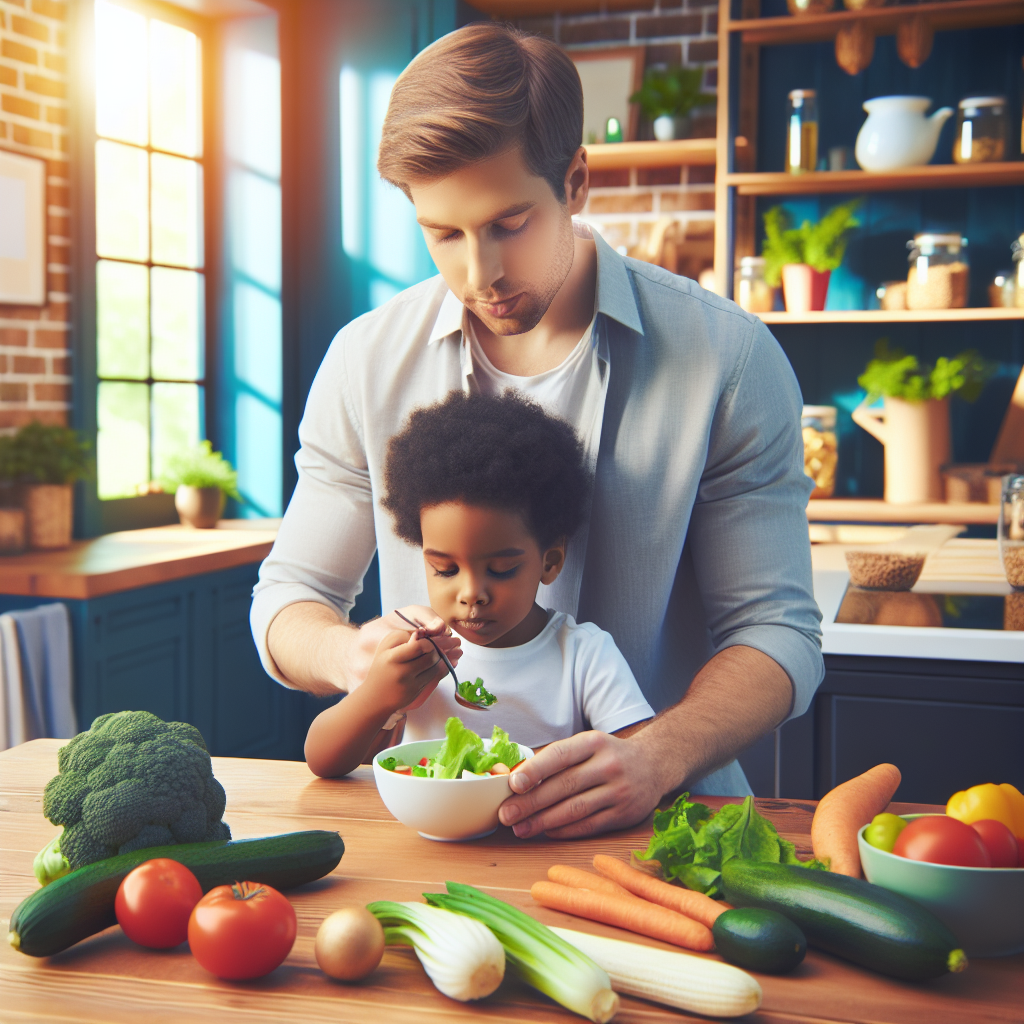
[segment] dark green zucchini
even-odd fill
[[[73,871],[31,894],[15,910],[10,921],[9,941],[14,948],[32,956],[50,956],[116,923],[114,900],[122,879],[138,865],[153,858],[168,858],[186,865],[196,876],[204,893],[217,886],[244,880],[258,882],[280,889],[297,886],[329,874],[339,863],[344,851],[344,843],[337,832],[313,830],[255,839],[210,842],[147,848],[95,862]]]
[[[731,860],[722,867],[724,898],[735,906],[777,910],[800,928],[809,944],[884,974],[908,980],[925,980],[965,969],[968,961],[952,933],[930,911],[899,894],[859,879],[788,865]]]
[[[798,927],[777,911],[760,908],[736,908],[719,915],[715,921],[712,930],[717,952],[727,961],[748,970],[764,973],[778,974],[790,972],[803,961],[806,951],[806,939]]]

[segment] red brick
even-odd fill
[[[8,0],[8,2],[23,9],[26,9],[26,0]]]
[[[57,139],[59,150],[64,153],[69,153],[70,149],[69,139],[66,134],[60,134]]]
[[[711,35],[717,35],[718,29],[718,16],[717,11],[710,11],[705,16],[705,33]]]
[[[691,166],[688,170],[688,184],[714,183],[715,178],[715,169],[713,165],[710,166]]]
[[[7,126],[6,122],[0,121],[0,139],[7,137]]]
[[[618,195],[601,195],[589,197],[589,211],[594,214],[617,213],[629,213],[650,212],[653,208],[653,197],[651,193],[630,193]]]
[[[24,402],[28,400],[28,385],[24,383],[20,383],[0,382],[0,401],[15,402]]]
[[[64,160],[51,158],[46,160],[47,170],[47,177],[53,177],[62,178],[66,180],[69,179],[69,163]]]
[[[23,347],[28,347],[28,331],[22,328],[0,327],[0,346]],[[8,312],[10,307],[0,306],[0,312],[8,316],[16,315]]]
[[[35,120],[40,120],[40,105],[36,102],[28,100],[9,94],[4,94],[0,99],[0,109],[7,112]]]
[[[703,26],[703,16],[698,13],[681,15],[662,15],[647,17],[638,17],[636,23],[636,38],[642,38],[697,35],[701,34]]]
[[[67,92],[65,83],[54,79],[37,75],[25,74],[25,90],[42,95],[59,98],[65,98]]]
[[[69,402],[71,398],[71,386],[67,384],[33,383],[33,394],[36,401],[52,401]]]
[[[44,311],[44,319],[51,322],[62,322],[66,323],[69,319],[70,313],[70,307],[68,303],[50,301]]]
[[[53,206],[67,209],[70,205],[70,190],[68,186],[58,185],[48,183],[46,187],[46,202],[48,206]]]
[[[610,41],[628,41],[630,37],[630,25],[628,19],[618,18],[608,18],[598,21],[576,22],[564,22],[560,27],[559,40],[562,45],[568,45]]]
[[[61,350],[67,349],[68,336],[67,331],[37,329],[34,338],[34,348],[62,349]]]
[[[61,376],[70,376],[72,371],[72,363],[70,357],[53,357],[51,361],[51,371],[54,375]]]
[[[47,214],[47,235],[65,238],[70,238],[70,221],[68,216],[59,214]]]
[[[22,44],[10,39],[5,38],[0,43],[0,56],[6,57],[15,60],[33,65],[37,64],[38,54],[36,49]]]
[[[658,43],[647,45],[645,49],[645,61],[646,67],[661,65],[672,66],[679,66],[682,62],[682,45],[678,43]]]
[[[624,187],[628,186],[630,177],[628,169],[619,169],[615,170],[602,170],[590,172],[590,184],[591,188],[611,187]]]
[[[53,137],[51,133],[28,128],[16,124],[12,126],[14,140],[23,145],[48,149],[53,148]]]
[[[17,86],[17,71],[13,68],[5,66],[0,66],[0,85]]]
[[[52,124],[56,124],[62,126],[67,126],[68,122],[68,109],[51,106],[46,106],[46,121]]]
[[[642,168],[638,170],[638,185],[644,186],[657,185],[679,185],[681,178],[681,167],[671,166],[658,168]]]
[[[67,16],[67,4],[53,0],[32,0],[32,11],[37,14],[47,17],[59,20],[66,20]]]
[[[42,56],[44,65],[47,69],[60,73],[66,73],[67,67],[67,63],[66,58],[62,55],[48,52],[44,52]]]
[[[31,422],[38,422],[50,425],[67,425],[67,410],[55,409],[34,410],[26,409],[9,409],[0,411],[0,428],[15,428],[23,426]]]
[[[4,354],[0,354],[0,374],[8,373],[8,357]]]
[[[539,17],[533,17],[521,18],[516,21],[516,27],[522,31],[532,35],[542,36],[552,40],[555,40],[554,17],[537,16]]]
[[[47,263],[62,266],[69,266],[71,258],[70,246],[58,244],[50,244],[48,248],[47,259]]]
[[[717,40],[695,40],[688,43],[687,51],[688,57],[688,62],[692,64],[717,61],[718,55],[718,44]]]
[[[47,288],[48,292],[57,292],[67,294],[70,290],[70,279],[68,274],[64,272],[49,272],[47,276]]]
[[[35,20],[15,15],[11,17],[11,27],[15,33],[46,43],[50,42],[50,30],[48,26]]]
[[[705,88],[713,90],[717,88],[718,80],[718,71],[717,67],[706,68],[704,83]]]
[[[12,363],[14,373],[23,374],[44,374],[46,371],[46,363],[45,359],[41,357],[21,356],[14,356]]]

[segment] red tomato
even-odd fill
[[[914,860],[942,864],[973,867],[991,867],[988,851],[979,834],[972,828],[957,819],[943,815],[930,815],[911,821],[898,836],[892,853]]]
[[[297,930],[296,915],[290,903],[280,892],[264,884],[249,882],[238,882],[214,888],[196,904],[188,924],[188,938],[191,951],[202,967],[221,979],[242,980],[261,977],[269,973],[282,963],[293,946]]]
[[[196,877],[187,867],[172,859],[157,858],[145,862],[134,869],[121,881],[115,897],[115,911],[118,922],[127,936],[139,945],[158,949],[171,948],[185,941],[188,936],[189,919],[193,909],[202,897],[202,890]]]
[[[979,834],[988,852],[992,868],[1012,868],[1018,866],[1018,844],[1015,837],[1005,824],[999,821],[990,819],[984,819],[970,823],[971,827]]]

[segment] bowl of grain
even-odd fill
[[[928,553],[908,551],[874,550],[857,549],[846,551],[845,556],[851,581],[854,585],[865,589],[895,591],[909,591],[918,580]]]

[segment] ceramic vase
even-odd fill
[[[25,487],[24,502],[28,548],[43,550],[66,548],[70,546],[72,537],[73,487],[69,484],[32,484]]]
[[[886,502],[897,504],[939,502],[944,499],[940,468],[951,460],[951,442],[948,398],[914,402],[886,396],[882,409],[869,407],[866,399],[852,413],[852,419],[884,445],[884,495]]]
[[[175,507],[183,524],[196,528],[205,529],[214,528],[221,517],[225,502],[225,496],[218,487],[206,487],[202,488],[180,485],[175,492]]]
[[[666,114],[653,119],[652,125],[655,138],[659,141],[669,141],[686,137],[688,133],[690,120],[688,116],[681,117]]]
[[[792,313],[801,313],[824,310],[831,271],[818,271],[806,264],[787,264],[782,267],[782,282],[786,311]]]

